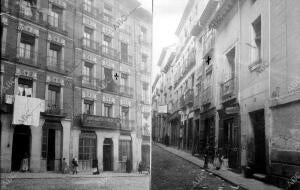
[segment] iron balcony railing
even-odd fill
[[[107,117],[101,116],[96,115],[82,114],[81,120],[81,124],[85,127],[100,128],[116,130],[119,130],[120,128],[120,118]]]
[[[49,102],[51,101],[47,100],[45,102],[45,112],[43,112],[43,115],[53,116],[66,117],[67,114],[63,108],[57,103]]]
[[[82,87],[93,89],[98,90],[98,79],[91,76],[85,75],[81,75],[81,81]]]
[[[228,99],[232,98],[234,96],[235,88],[234,78],[232,78],[228,80],[221,84],[221,95],[222,101],[226,101]]]
[[[203,54],[201,55],[206,56],[207,54],[207,53],[211,51],[211,49],[215,48],[214,47],[215,41],[215,33],[214,29],[210,29],[207,33],[203,35]]]
[[[47,19],[48,21],[48,28],[64,35],[68,35],[68,33],[64,28],[65,23],[63,22],[61,18],[53,17],[55,16],[48,15]]]
[[[185,104],[186,105],[193,105],[194,101],[194,93],[193,89],[188,89],[185,94],[185,100],[184,98]]]
[[[100,15],[101,21],[105,24],[111,26],[115,23],[115,20],[113,16],[109,14],[102,12]]]
[[[133,88],[130,87],[125,85],[120,85],[120,95],[128,97],[133,98],[133,92],[134,92]]]
[[[23,47],[18,47],[17,49],[17,53],[16,58],[19,63],[21,63],[32,66],[39,66],[39,64],[37,64],[37,60],[36,62],[37,56],[38,54],[32,50],[27,49]],[[35,48],[33,47],[35,46],[31,46],[31,49]],[[7,49],[6,50],[7,52]]]
[[[135,122],[134,120],[122,119],[121,122],[121,130],[128,131],[133,131],[135,128]]]
[[[65,68],[66,65],[64,61],[59,60],[57,57],[47,56],[47,70],[63,74],[67,74],[68,73],[68,69]]]
[[[99,9],[96,8],[92,5],[86,4],[88,3],[83,2],[81,6],[82,13],[91,17],[96,18],[94,19],[99,19],[100,17],[100,13]]]
[[[120,56],[118,51],[115,49],[109,46],[103,45],[101,47],[101,55],[111,59],[119,61],[120,60]]]
[[[124,56],[121,55],[121,62],[128,65],[132,66],[133,64],[133,57],[129,55],[127,57],[126,55]]]
[[[99,53],[99,49],[100,45],[99,42],[98,42],[84,37],[80,39],[80,43],[83,49],[85,49],[93,52],[98,54]]]
[[[207,88],[203,90],[202,95],[202,105],[204,105],[208,104],[212,102],[212,90],[211,86],[208,86]]]

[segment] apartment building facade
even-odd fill
[[[186,20],[186,33],[193,37],[195,42],[194,46],[196,53],[196,65],[187,70],[191,77],[194,72],[193,97],[193,102],[190,107],[180,104],[180,97],[177,111],[180,115],[183,131],[176,134],[183,140],[181,148],[185,148],[193,153],[201,155],[208,151],[212,159],[216,152],[220,152],[225,158],[225,164],[234,171],[241,172],[245,166],[251,166],[254,172],[264,174],[266,180],[284,186],[289,178],[299,171],[298,148],[299,141],[297,132],[299,129],[297,117],[299,108],[299,85],[298,81],[299,75],[299,56],[295,54],[300,49],[292,39],[298,39],[297,30],[300,26],[299,22],[294,18],[299,12],[299,2],[292,1],[232,0],[226,1],[206,1],[193,3],[189,1],[182,18],[190,14]],[[176,57],[182,56],[182,51],[176,51]],[[178,67],[175,59],[172,65],[172,69]],[[178,87],[173,89],[175,101]],[[181,98],[182,102],[189,97],[186,95]],[[189,136],[189,129],[195,135]],[[175,79],[174,84],[181,82]],[[188,77],[183,77],[186,83]],[[179,27],[183,25],[181,19]],[[188,125],[190,118],[192,125]],[[175,113],[171,111],[170,116]]]
[[[131,162],[132,170],[136,170],[137,164],[142,160],[149,164],[150,150],[150,92],[149,87],[151,71],[151,59],[152,17],[150,13],[139,7],[140,3],[136,1],[92,1],[88,0],[80,1],[22,1],[3,1],[1,10],[2,16],[1,25],[2,33],[1,86],[1,171],[11,171],[18,170],[20,161],[25,155],[29,155],[30,165],[30,170],[34,172],[49,171],[61,171],[62,157],[69,161],[73,158],[79,159],[79,170],[90,170],[98,164],[100,171],[125,171],[125,163],[127,159]],[[142,113],[143,117],[137,115]]]

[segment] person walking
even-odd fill
[[[73,170],[73,174],[77,174],[78,172],[78,162],[76,158],[73,158],[72,162]]]

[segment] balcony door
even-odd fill
[[[127,64],[128,60],[128,44],[123,42],[121,42],[121,57],[122,61],[126,62]]]
[[[60,87],[55,85],[49,85],[48,90],[48,98],[47,105],[48,111],[58,112],[60,108]]]

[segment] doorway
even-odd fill
[[[260,110],[250,113],[250,116],[253,128],[254,136],[254,168],[255,172],[261,173],[265,173],[266,171],[266,161],[265,134],[265,124],[264,109]]]
[[[48,149],[47,164],[47,171],[54,171],[55,169],[55,129],[49,129],[48,132],[48,147],[47,151]]]
[[[21,162],[23,158],[24,158],[26,154],[30,159],[30,148],[31,134],[30,127],[28,126],[23,125],[19,125],[15,127],[14,132],[13,138],[12,155],[11,170],[14,171],[19,171],[21,166]]]
[[[103,146],[103,171],[113,171],[113,142],[111,138],[105,138]]]
[[[232,118],[230,119],[224,120],[224,149],[225,155],[228,159],[228,164],[229,168],[237,169],[239,166],[239,155],[238,132],[238,128],[236,124],[234,123],[234,119]]]

